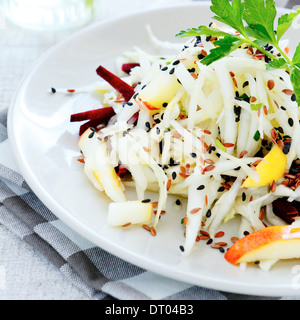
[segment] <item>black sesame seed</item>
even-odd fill
[[[179,247],[182,252],[184,252],[184,248],[182,245],[180,246]]]
[[[280,108],[284,111],[286,111],[286,108],[282,106]]]
[[[206,41],[209,42],[211,40],[212,36],[208,36],[207,38],[206,36]]]
[[[198,57],[199,61],[200,60],[204,59],[205,56],[203,54],[199,54]]]
[[[284,131],[282,127],[278,127],[277,129],[282,135],[284,132]]]
[[[168,67],[165,67],[160,70],[162,71],[167,71],[168,69]]]
[[[292,118],[290,118],[289,117],[288,122],[291,127],[294,125],[294,122]]]
[[[164,130],[164,133],[170,132],[171,130],[172,129],[168,128]]]
[[[209,239],[206,244],[208,245],[212,244],[213,240],[214,239]]]
[[[169,73],[170,75],[174,74],[175,70],[175,68],[172,68]]]
[[[146,199],[142,200],[142,203],[150,203],[151,201],[151,199]]]
[[[246,195],[244,191],[242,194],[242,201],[245,201],[246,199]]]
[[[173,62],[173,65],[177,65],[181,62],[178,60],[177,60]]]
[[[179,205],[177,206],[181,205],[181,202],[178,198],[175,203],[177,204],[175,205]]]
[[[225,187],[223,186],[219,188],[218,191],[219,192],[224,192],[225,191]]]
[[[165,109],[168,105],[168,104],[167,102],[163,103],[162,107],[163,106]]]
[[[88,138],[90,139],[94,137],[95,131],[93,131],[89,134]]]
[[[200,191],[200,190],[204,190],[205,188],[205,186],[204,185],[201,185],[196,189]]]
[[[284,143],[283,153],[286,155],[289,153],[291,145],[291,142],[286,142],[288,143]]]
[[[294,103],[296,100],[296,95],[294,94],[292,94],[291,99]]]
[[[56,89],[55,88],[51,88],[51,91],[53,94],[56,93]]]
[[[145,125],[147,128],[150,128],[150,123],[148,122],[146,122]]]
[[[160,128],[158,127],[156,127],[156,132],[158,136],[160,133]]]
[[[260,261],[256,261],[254,262],[256,265],[260,264]]]
[[[240,166],[238,167],[237,167],[233,170],[238,171],[241,169],[241,166]]]
[[[248,231],[244,231],[243,235],[244,234],[246,236],[250,234]]]
[[[226,252],[224,251],[226,250],[222,247],[218,250],[222,253]]]
[[[196,71],[195,68],[191,68],[187,70],[191,73],[194,73]]]
[[[247,87],[249,85],[249,81],[245,81],[243,84],[243,88]]]
[[[196,158],[197,156],[197,154],[195,153],[190,153],[190,155],[192,158]]]
[[[175,180],[177,176],[177,173],[176,172],[172,172],[172,179]]]
[[[210,218],[212,213],[211,214],[211,210],[209,209],[206,214],[206,217],[209,218]]]

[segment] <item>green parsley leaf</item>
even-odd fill
[[[232,0],[232,6],[228,0],[212,0],[211,3],[212,1],[211,11],[215,13],[216,15],[214,18],[219,21],[224,23],[230,26],[242,34],[245,34],[245,31],[243,22],[243,18],[244,4],[240,1],[242,0]]]
[[[260,137],[260,135],[259,131],[256,131],[256,132],[253,137],[253,138],[255,141],[259,141]]]
[[[274,31],[274,21],[277,13],[274,1],[272,0],[245,0],[244,2],[245,6],[245,10],[243,16],[244,19],[252,30],[256,34],[256,38],[273,44],[277,43]]]
[[[294,65],[295,65],[300,68],[300,42],[297,48],[292,61]]]
[[[192,37],[204,35],[209,36],[219,37],[220,36],[227,36],[228,34],[228,33],[212,28],[211,28],[204,26],[200,26],[197,28],[193,28],[180,31],[176,36],[176,37],[180,38],[184,37],[188,37],[192,36]]]
[[[264,105],[261,103],[257,103],[259,104],[250,104],[250,106],[251,110],[256,111],[257,111]]]
[[[215,143],[218,149],[219,148],[221,151],[226,152],[227,152],[227,148],[224,146],[220,140],[216,139],[215,142]]]
[[[227,36],[214,42],[214,43],[217,47],[211,50],[209,55],[205,57],[205,58],[201,60],[201,63],[205,65],[209,65],[214,62],[226,56],[231,52],[237,49],[243,42],[243,40],[233,36],[229,35],[227,35]]]
[[[277,37],[277,41],[279,41],[286,32],[291,26],[292,24],[300,13],[300,9],[299,9],[295,11],[294,11],[289,14],[285,14],[278,19]]]
[[[294,67],[291,72],[290,77],[291,75],[291,81],[293,85],[294,89],[294,92],[296,96],[296,100],[299,106],[300,106],[300,69],[299,69],[296,67]]]
[[[270,62],[270,63],[266,65],[266,69],[269,71],[277,69],[281,69],[283,68],[289,70],[289,66],[285,59],[283,58],[278,58],[280,59],[275,59],[271,61]]]

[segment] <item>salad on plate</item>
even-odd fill
[[[102,102],[100,108],[71,115],[71,122],[80,122],[78,145],[82,153],[78,160],[82,162],[84,172],[95,188],[105,193],[111,200],[106,221],[113,227],[143,227],[154,237],[159,231],[160,215],[173,213],[165,210],[169,195],[177,195],[176,205],[181,206],[181,197],[187,199],[186,215],[178,223],[182,223],[185,240],[180,249],[185,257],[193,250],[195,242],[203,240],[225,253],[224,257],[230,263],[243,266],[247,263],[257,263],[262,269],[269,270],[273,264],[282,259],[300,258],[300,127],[299,120],[300,90],[300,44],[292,57],[288,40],[284,39],[285,34],[300,14],[300,9],[280,16],[274,32],[277,11],[273,0],[212,0],[211,11],[215,14],[214,19],[209,25],[180,31],[176,36],[181,39],[186,38],[183,43],[170,43],[159,40],[148,30],[154,44],[163,48],[176,50],[175,54],[157,55],[150,54],[137,47],[132,51],[126,52],[116,62],[116,69],[114,73],[101,66],[96,71],[103,81],[87,88],[67,89],[69,93],[74,94],[90,90],[98,94]],[[231,243],[219,241],[224,233],[219,231],[221,225],[233,219],[240,219],[239,234],[232,235]],[[136,188],[136,200],[127,200],[126,188]],[[158,192],[158,202],[147,198],[147,191]],[[53,93],[66,90],[52,88]]]

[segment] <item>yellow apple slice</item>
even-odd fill
[[[300,258],[300,228],[293,228],[288,225],[282,225],[280,226],[275,226],[267,227],[242,238],[233,244],[225,254],[225,259],[232,264],[236,265],[236,264],[252,262],[263,260],[271,260],[275,259],[279,260],[284,259],[289,259]]]
[[[164,71],[160,71],[160,74],[155,78],[140,92],[139,97],[149,110],[156,111],[163,108],[164,104],[170,102],[180,88],[180,84],[177,80],[177,77],[173,74],[169,74],[172,69],[171,66],[168,70]]]
[[[103,191],[115,202],[122,202],[127,200],[124,194],[124,188],[119,178],[116,173],[114,168],[111,164],[109,157],[108,150],[105,141],[100,138],[99,134],[95,132],[88,128],[83,134],[80,139],[78,144],[85,158],[85,165],[84,170],[87,176],[93,184],[98,190]]]
[[[107,220],[109,225],[115,227],[120,227],[129,225],[134,224],[147,224],[151,222],[152,216],[153,207],[152,203],[144,203],[141,201],[128,201],[126,202],[112,203],[109,205],[108,216]]]
[[[266,186],[270,185],[273,181],[277,181],[281,179],[284,174],[286,170],[287,160],[287,156],[283,153],[282,149],[276,146],[265,156],[261,162],[257,165],[256,170],[259,175],[259,181],[257,182],[250,177],[247,178],[242,185],[242,187],[247,188]]]

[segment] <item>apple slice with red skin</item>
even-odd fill
[[[300,234],[294,234],[296,233],[300,233],[300,228],[293,228],[289,225],[283,225],[279,226],[273,226],[262,229],[246,236],[234,243],[225,254],[225,259],[232,264],[236,265],[236,264],[252,262],[263,260],[278,259],[289,259],[300,258]]]

